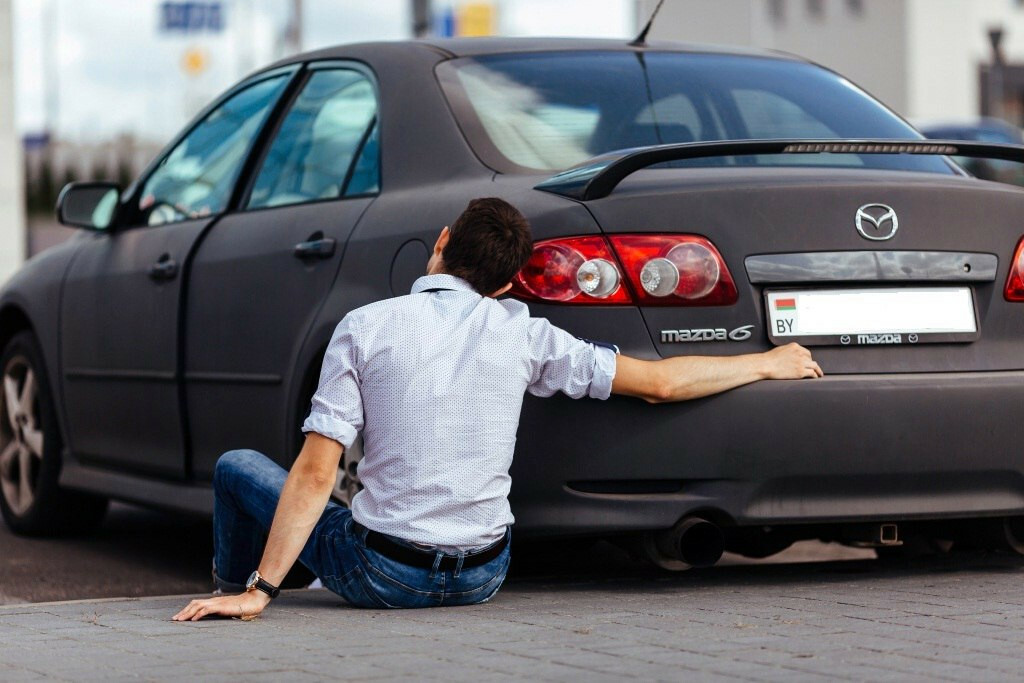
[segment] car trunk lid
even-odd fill
[[[628,178],[609,196],[584,203],[606,234],[637,233],[696,234],[707,238],[718,248],[739,290],[739,300],[731,306],[641,306],[641,315],[661,356],[692,354],[719,355],[762,350],[787,340],[771,333],[767,304],[768,294],[859,290],[874,296],[881,290],[918,289],[929,297],[938,290],[968,289],[968,303],[976,309],[977,332],[950,339],[902,336],[849,340],[805,340],[828,373],[881,373],[1020,369],[1024,363],[1018,340],[1024,338],[1024,304],[1005,301],[1003,290],[1014,251],[1024,229],[1018,219],[1024,208],[1024,192],[1017,188],[961,177],[919,173],[797,168],[731,168],[643,170]],[[892,219],[882,220],[884,210],[867,210],[881,227],[861,219],[863,230],[857,230],[857,210],[874,203],[892,208],[899,228],[889,235]],[[872,302],[887,305],[883,297]]]

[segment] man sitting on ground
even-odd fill
[[[350,312],[338,325],[327,350],[311,413],[302,427],[307,439],[289,473],[254,450],[231,451],[219,458],[214,475],[215,579],[220,590],[241,593],[191,602],[173,618],[193,621],[209,615],[252,617],[264,609],[297,558],[329,588],[355,606],[376,608],[474,604],[488,600],[498,591],[509,565],[509,471],[524,393],[607,399],[611,392],[657,402],[686,400],[725,391],[760,379],[815,378],[823,373],[808,351],[793,343],[764,353],[726,357],[675,357],[651,362],[616,354],[612,348],[576,338],[541,318],[531,318],[526,305],[514,299],[498,300],[531,255],[532,240],[525,216],[500,198],[474,199],[452,226],[441,230],[424,276],[417,280],[410,295],[377,302]],[[362,431],[365,453],[358,470],[364,489],[353,498],[351,510],[329,501],[342,454]]]

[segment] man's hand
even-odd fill
[[[334,485],[343,448],[341,444],[314,432],[310,432],[284,484],[261,562],[257,568],[264,579],[274,585],[280,585],[302,550],[327,503]],[[239,595],[192,601],[186,608],[173,617],[174,621],[196,620],[209,615],[250,618],[263,610],[271,598],[261,591],[255,590]]]
[[[258,590],[252,590],[238,595],[224,596],[200,600],[194,600],[172,618],[173,621],[197,621],[205,616],[217,615],[247,619],[255,618],[269,603],[271,598],[263,592]]]
[[[822,377],[823,373],[818,363],[813,360],[810,351],[796,343],[792,343],[776,348],[764,353],[766,379],[797,379]]]

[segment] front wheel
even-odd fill
[[[96,526],[102,519],[108,504],[106,499],[78,492],[63,490],[57,484],[60,470],[61,442],[53,403],[37,343],[30,332],[23,332],[14,336],[0,354],[2,390],[0,394],[0,511],[9,528],[16,533],[26,535],[51,535],[61,533],[86,531]]]

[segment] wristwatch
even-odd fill
[[[258,590],[262,591],[272,599],[277,597],[280,592],[280,588],[272,585],[262,577],[258,570],[255,570],[250,576],[246,584],[246,591]]]

